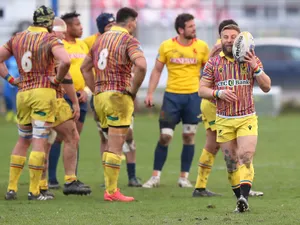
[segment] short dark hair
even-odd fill
[[[80,14],[75,11],[74,12],[68,13],[65,14],[61,16],[61,19],[65,21],[66,23],[70,23],[73,18],[76,18],[80,16]]]
[[[175,22],[175,29],[178,34],[179,34],[179,28],[180,28],[184,29],[185,27],[185,23],[189,21],[194,19],[194,16],[190,14],[186,13],[181,13],[183,14],[179,14],[176,19]]]
[[[221,34],[221,33],[224,27],[230,25],[234,25],[238,26],[237,22],[231,19],[227,19],[229,20],[224,20],[219,24],[218,31],[220,36]]]
[[[128,22],[126,21],[130,18],[133,18],[134,19],[138,17],[138,14],[134,9],[126,7],[122,7],[124,8],[119,9],[116,16],[116,21],[117,23],[121,23]]]

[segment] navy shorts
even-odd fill
[[[192,124],[196,125],[201,121],[200,116],[201,113],[200,108],[201,99],[198,95],[198,93],[186,94],[177,94],[173,93],[165,92],[163,100],[163,104],[161,108],[160,116],[159,120],[160,124],[160,129],[165,128],[169,128],[174,129],[177,124],[178,124],[181,120],[183,124]]]
[[[84,123],[86,116],[88,108],[87,102],[84,103],[82,102],[79,103],[80,111],[80,116],[78,121],[82,123]],[[65,99],[71,107],[72,109],[72,103],[68,96],[65,93],[64,97]],[[75,93],[77,94],[77,97],[81,96],[80,95],[79,93]]]

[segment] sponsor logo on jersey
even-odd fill
[[[241,80],[229,79],[231,80],[219,81],[217,84],[218,87],[225,87],[229,86],[227,87],[240,86],[246,86],[250,85],[250,81],[248,80]]]
[[[171,63],[178,64],[197,64],[197,59],[195,58],[171,58],[170,61]]]

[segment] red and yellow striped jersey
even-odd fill
[[[237,102],[229,103],[223,100],[219,99],[217,101],[217,115],[223,117],[240,117],[250,115],[255,113],[255,109],[254,102],[253,98],[254,72],[248,63],[239,63],[232,58],[226,57],[222,51],[220,54],[214,57],[211,57],[205,66],[201,80],[211,83],[213,87],[216,87],[216,89],[221,90],[229,89],[234,91],[237,97]],[[263,69],[263,65],[258,57],[256,57],[257,63],[261,69]]]
[[[89,53],[88,56],[92,58],[95,71],[96,75],[95,82],[95,94],[102,92],[107,91],[113,90],[122,92],[130,89],[131,85],[131,70],[134,62],[137,58],[145,56],[144,55],[138,40],[128,33],[126,29],[117,26],[113,26],[110,31],[108,31],[103,34],[97,39]]]
[[[28,29],[22,32],[18,33],[9,40],[4,46],[16,59],[20,74],[20,78],[21,82],[19,87],[19,91],[23,91],[32,89],[37,88],[50,88],[51,84],[47,76],[55,76],[54,66],[54,57],[52,53],[52,49],[56,46],[63,46],[63,44],[54,34],[48,33],[46,28],[30,26]]]

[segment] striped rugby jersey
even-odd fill
[[[253,114],[255,113],[255,109],[253,97],[254,75],[253,77],[254,72],[248,63],[239,63],[233,59],[226,56],[222,51],[219,55],[210,58],[206,64],[202,75],[201,80],[211,83],[215,89],[222,90],[228,89],[234,91],[237,96],[237,101],[230,103],[220,99],[216,100],[217,110],[217,115],[221,117],[241,117]],[[263,66],[259,58],[255,56],[257,61],[258,66],[263,70]]]
[[[22,32],[18,33],[9,40],[4,46],[16,59],[20,74],[20,81],[19,91],[24,91],[36,88],[49,88],[53,87],[49,81],[48,76],[55,76],[54,66],[54,57],[52,53],[52,49],[56,46],[63,46],[62,41],[57,38],[54,34],[48,33],[47,29],[42,27],[38,27],[30,26],[28,29]]]
[[[110,91],[121,91],[119,92],[129,91],[131,84],[131,70],[134,62],[137,58],[145,56],[141,48],[139,41],[131,35],[130,35],[126,29],[117,26],[113,26],[110,31],[106,32],[99,37],[94,44],[89,53],[88,56],[92,58],[95,71],[96,75],[95,82],[95,95],[101,92]]]

